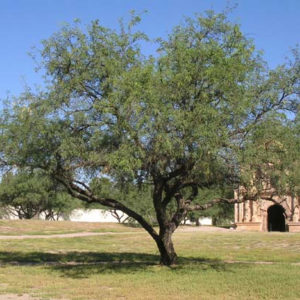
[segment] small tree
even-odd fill
[[[104,28],[96,20],[85,32],[76,27],[66,27],[43,43],[44,47],[41,53],[43,65],[48,75],[48,86],[45,92],[37,94],[27,91],[12,108],[3,113],[1,144],[4,164],[40,169],[62,183],[72,196],[90,204],[94,203],[122,211],[135,220],[149,233],[156,243],[164,265],[174,264],[177,258],[171,236],[189,211],[208,209],[219,202],[236,203],[244,199],[227,198],[222,194],[203,203],[197,202],[198,189],[225,187],[235,188],[242,183],[247,189],[244,198],[253,199],[264,196],[259,184],[253,181],[252,173],[260,169],[261,175],[271,159],[278,175],[293,168],[291,159],[297,157],[299,132],[294,130],[292,125],[299,101],[299,59],[297,52],[292,63],[269,70],[256,51],[252,41],[243,36],[238,25],[230,23],[223,14],[209,13],[205,16],[198,16],[173,29],[167,38],[159,40],[158,53],[155,57],[145,57],[141,52],[139,42],[146,38],[145,34],[134,31],[134,25],[139,21],[139,17],[133,17],[129,24],[122,24],[119,31]],[[134,208],[119,199],[109,196],[98,196],[97,191],[90,183],[104,175],[119,183],[126,184],[150,185],[152,190],[152,200],[159,232]],[[260,136],[267,136],[274,141],[279,139],[283,144],[272,142],[272,148],[258,147],[256,142]],[[291,190],[292,186],[286,180],[285,190]],[[276,176],[278,186],[283,177]],[[285,110],[290,111],[290,117],[286,118]],[[299,178],[293,177],[293,182],[299,183]],[[292,176],[298,176],[295,172],[289,171]],[[254,184],[257,189],[247,188]],[[276,131],[278,123],[282,130]]]
[[[8,214],[16,215],[20,219],[30,219],[35,217],[39,217],[42,213],[47,220],[56,220],[60,217],[68,216],[78,201],[74,201],[62,185],[56,182],[41,172],[20,171],[16,173],[8,173],[3,176],[0,186],[0,202],[7,215]]]

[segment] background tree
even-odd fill
[[[255,49],[253,43],[242,34],[238,25],[230,23],[224,15],[208,12],[206,16],[197,16],[174,28],[167,38],[159,40],[158,53],[155,57],[145,57],[140,50],[141,41],[148,38],[142,33],[134,31],[134,26],[140,19],[134,16],[128,24],[122,24],[118,31],[103,27],[96,20],[85,32],[78,27],[65,27],[43,43],[44,47],[41,53],[43,67],[48,75],[47,89],[40,93],[33,93],[28,90],[11,109],[3,112],[1,144],[3,150],[2,159],[5,164],[40,169],[63,184],[72,196],[90,204],[95,203],[122,211],[139,223],[154,239],[160,252],[162,264],[170,265],[176,262],[176,255],[171,236],[189,211],[208,209],[219,202],[234,203],[244,200],[222,197],[208,199],[206,204],[197,202],[198,189],[225,187],[234,189],[239,183],[247,187],[243,198],[254,199],[263,196],[262,189],[247,188],[258,183],[253,180],[254,173],[272,159],[272,167],[281,174],[292,167],[289,152],[291,148],[273,142],[271,147],[257,147],[257,139],[270,133],[280,140],[282,133],[293,132],[291,124],[299,104],[299,58],[296,54],[292,63],[280,66],[274,70],[269,70]],[[159,232],[140,214],[126,203],[111,197],[97,195],[98,188],[89,184],[104,175],[117,182],[152,186],[152,202],[159,228]],[[296,146],[297,135],[290,133],[290,146]],[[279,159],[273,159],[280,149],[284,148]],[[290,185],[281,184],[284,189],[292,189]],[[286,119],[285,110],[290,111],[290,118]],[[277,175],[278,186],[283,177]],[[276,129],[278,124],[282,125],[283,131]]]
[[[65,218],[69,215],[74,208],[80,205],[79,201],[74,200],[66,191],[64,187],[41,172],[32,172],[23,170],[16,173],[9,172],[3,176],[0,186],[0,202],[3,209],[8,214],[17,216],[20,219],[29,219],[39,217],[42,213],[47,220],[58,220],[60,217]]]

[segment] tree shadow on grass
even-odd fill
[[[129,252],[131,253],[118,252],[114,253],[104,252],[61,252],[57,253],[43,252],[14,252],[2,251],[0,254],[0,266],[9,266],[13,265],[30,266],[44,266],[52,271],[61,273],[63,277],[78,278],[87,278],[94,274],[110,274],[119,273],[128,274],[143,271],[152,272],[156,272],[155,267],[159,267],[159,255]],[[221,272],[233,272],[234,267],[219,260],[212,260],[196,257],[180,257],[176,265],[168,268],[161,266],[173,272],[205,271],[210,270]]]
[[[0,254],[0,263],[2,264],[28,265],[47,264],[51,265],[76,264],[107,263],[138,263],[155,264],[159,259],[158,255],[140,253],[112,252],[87,252],[83,251],[57,252],[14,252],[2,251]]]

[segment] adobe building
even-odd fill
[[[236,229],[240,230],[257,231],[279,231],[300,232],[300,200],[298,197],[288,196],[280,197],[282,196],[274,196],[272,201],[260,199],[254,201],[252,200],[248,200],[244,202],[235,204],[235,219]],[[241,189],[235,191],[235,198],[241,199],[241,195],[239,195]]]

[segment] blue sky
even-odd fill
[[[172,27],[182,21],[184,16],[190,16],[208,9],[213,9],[218,12],[222,11],[226,6],[227,0],[0,0],[0,37],[1,41],[0,54],[0,99],[5,98],[7,94],[18,95],[23,89],[26,82],[30,86],[42,84],[41,75],[34,72],[35,62],[27,55],[33,46],[39,47],[41,40],[46,38],[59,29],[64,22],[71,22],[78,17],[84,25],[95,19],[99,19],[102,24],[109,27],[117,27],[119,17],[128,17],[128,12],[133,9],[139,12],[145,10],[149,11],[144,16],[140,28],[146,32],[150,37],[164,36],[171,31]],[[238,3],[237,7],[230,16],[232,20],[241,24],[242,30],[248,37],[253,38],[258,49],[264,49],[264,58],[273,67],[283,62],[285,57],[290,54],[290,49],[300,42],[300,0],[237,0],[230,3]]]

